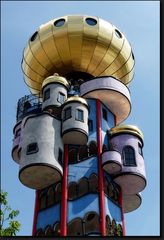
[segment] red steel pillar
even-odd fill
[[[118,201],[121,209],[121,214],[122,222],[123,236],[125,236],[125,225],[124,216],[122,204],[123,199],[122,198],[122,190],[120,189],[119,197]]]
[[[99,99],[98,98],[96,102],[97,116],[97,137],[98,155],[98,171],[99,175],[98,180],[99,198],[99,202],[100,216],[100,232],[102,236],[106,236],[106,220],[105,207],[105,203],[104,186],[104,175],[102,167],[102,161],[101,157],[102,151],[102,141],[101,124],[101,103]]]
[[[33,225],[32,232],[32,236],[36,236],[36,230],[37,218],[39,207],[39,190],[36,190],[35,193],[35,203],[34,210]]]
[[[60,236],[67,236],[67,202],[68,194],[67,187],[68,183],[67,185],[68,173],[68,144],[65,144],[64,147],[64,165],[63,174],[62,187],[62,191],[61,208],[61,213],[60,230]]]

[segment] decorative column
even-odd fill
[[[106,236],[106,220],[105,207],[105,203],[104,186],[104,175],[102,167],[102,161],[101,157],[102,151],[102,141],[101,124],[101,103],[99,99],[96,100],[97,118],[97,137],[98,155],[98,182],[99,198],[99,202],[100,220],[100,232],[102,236]]]
[[[39,207],[39,190],[36,190],[35,193],[35,201],[34,212],[33,223],[32,236],[36,236],[36,232],[37,218]]]
[[[125,236],[125,225],[124,216],[122,204],[123,199],[122,196],[122,191],[120,187],[120,190],[118,202],[121,209],[121,214],[122,222],[123,236]]]
[[[68,144],[65,144],[64,147],[64,166],[63,173],[62,188],[61,205],[61,211],[60,228],[60,236],[67,236],[67,206],[68,192],[67,188],[68,172]]]

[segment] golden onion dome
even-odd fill
[[[62,107],[63,107],[68,104],[74,102],[79,102],[87,107],[88,107],[88,105],[87,101],[83,98],[76,95],[68,98],[67,99],[62,105]]]
[[[121,133],[128,133],[133,134],[138,136],[142,141],[143,143],[144,137],[144,136],[142,132],[137,126],[131,125],[119,125],[110,129],[109,134],[111,136],[117,135]]]
[[[69,88],[69,84],[65,78],[60,76],[59,75],[55,73],[54,75],[48,77],[43,81],[42,85],[42,89],[47,85],[51,83],[58,83],[63,85],[67,88]]]
[[[23,52],[22,67],[26,84],[28,85],[33,94],[37,94],[41,91],[43,80],[55,72],[62,76],[67,77],[76,72],[79,73],[87,74],[92,77],[107,76],[113,76],[125,84],[127,84],[132,80],[134,73],[134,57],[131,46],[123,33],[110,23],[100,18],[96,17],[77,15],[69,15],[54,19],[45,24],[41,25],[28,41],[28,43]]]

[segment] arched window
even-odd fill
[[[84,158],[87,158],[88,156],[88,146],[86,145],[82,145],[81,147],[80,145],[79,152],[79,158],[80,160]]]
[[[55,192],[53,187],[52,186],[48,189],[47,198],[47,206],[50,206],[54,204],[55,202]]]
[[[74,200],[77,196],[77,183],[76,182],[72,182],[69,184],[68,191],[68,199],[70,200]]]
[[[111,230],[111,236],[117,236],[117,225],[115,219],[112,219]]]
[[[60,236],[60,223],[58,222],[57,221],[54,225],[53,230],[54,228],[54,236]]]
[[[78,197],[82,196],[87,193],[88,193],[89,189],[89,184],[87,179],[86,178],[82,178],[82,180],[81,178],[78,184]]]
[[[89,191],[94,193],[98,192],[98,178],[96,174],[95,173],[91,174],[91,176],[89,178]]]
[[[40,199],[39,203],[40,201],[40,210],[44,209],[45,207],[46,209],[46,199],[47,197],[45,192],[41,192],[39,196],[39,201]]]
[[[69,164],[77,163],[78,159],[78,148],[74,147],[70,147],[68,155],[68,160]]]
[[[77,219],[73,219],[69,224],[68,222],[68,236],[82,236],[84,235],[83,228],[83,224],[81,219],[79,218],[75,218]]]
[[[123,149],[123,164],[126,166],[136,166],[135,156],[135,152],[133,148],[134,147],[129,146],[125,146]]]
[[[91,141],[89,144],[89,156],[96,155],[97,153],[97,143],[95,141]]]
[[[84,218],[85,226],[85,234],[87,235],[93,233],[99,233],[99,215],[95,212],[90,212],[86,214]]]
[[[61,183],[60,182],[56,185],[55,190],[55,198],[56,202],[59,202],[61,199],[61,194],[62,190],[61,187]]]
[[[111,236],[111,221],[109,216],[107,214],[106,217],[106,230],[107,236]]]
[[[45,230],[45,236],[53,236],[54,234],[54,232],[51,226],[47,226]]]
[[[43,230],[42,229],[38,229],[36,235],[36,236],[41,237],[45,236]]]
[[[123,236],[123,232],[121,224],[118,224],[117,227],[117,236]]]

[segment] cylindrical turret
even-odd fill
[[[64,144],[76,144],[83,145],[87,143],[88,137],[88,105],[86,101],[82,98],[78,96],[73,96],[75,97],[71,97],[66,100],[62,107],[62,136]]]
[[[67,91],[69,87],[69,85],[67,81],[64,77],[59,76],[58,74],[54,74],[53,76],[50,76],[43,81],[42,87],[43,99],[42,108],[43,110],[48,109],[52,109],[56,107],[60,107],[64,102],[67,98]]]
[[[61,122],[53,117],[47,113],[43,113],[38,115],[34,115],[26,117],[26,120],[24,124],[24,130],[22,144],[20,166],[19,177],[21,182],[25,185],[31,188],[37,189],[41,189],[50,185],[50,184],[58,182],[61,178],[63,172],[62,168],[63,162],[62,164],[63,158],[63,145],[62,140],[60,134]]]
[[[144,161],[142,149],[143,145],[143,135],[141,131],[135,126],[131,125],[119,125],[109,130],[110,141],[109,143],[111,150],[117,151],[121,154],[122,160],[122,171],[114,175],[114,181],[121,186],[124,195],[125,194],[133,194],[137,193],[141,191],[145,188],[146,184],[146,178]],[[109,166],[110,164],[110,159],[109,161]]]

